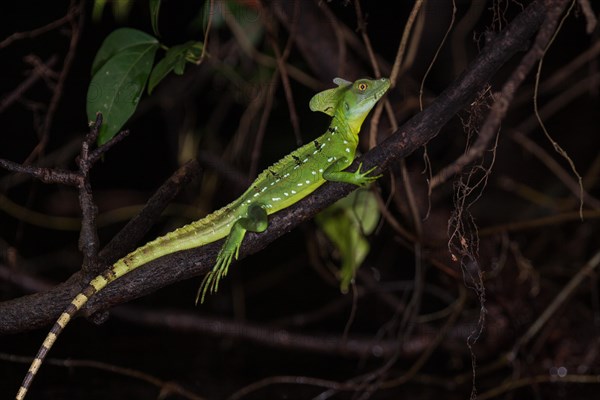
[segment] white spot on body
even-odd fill
[[[331,162],[335,160],[337,158],[333,157],[331,157],[327,159],[327,162]]]
[[[308,180],[305,181],[306,184],[310,184],[310,181]]]
[[[317,174],[316,171],[311,171],[311,172],[312,175],[316,175]]]
[[[323,173],[323,169],[321,167],[319,170],[320,173]]]
[[[278,201],[282,199],[278,197],[274,197],[273,196],[272,201]]]
[[[286,192],[284,192],[285,197],[286,196],[288,196],[290,195]]]
[[[350,149],[348,148],[347,148],[344,150],[348,153],[350,153]]]
[[[304,163],[306,163],[308,160],[308,158],[307,158],[302,161]]]
[[[298,183],[297,186],[299,187],[303,186],[303,183]]]
[[[293,190],[291,190],[292,195],[293,194],[296,194],[297,192]]]

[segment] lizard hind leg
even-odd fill
[[[263,207],[257,204],[252,204],[248,207],[247,216],[239,219],[234,223],[229,234],[217,256],[215,264],[212,270],[207,273],[202,282],[197,294],[196,303],[200,300],[202,304],[207,293],[216,293],[220,280],[226,276],[229,267],[234,257],[237,259],[239,255],[239,250],[243,241],[246,232],[248,231],[260,233],[267,229],[268,223],[267,213]]]

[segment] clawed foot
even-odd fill
[[[217,256],[216,263],[212,270],[207,273],[201,284],[196,297],[196,305],[200,299],[200,303],[203,303],[207,293],[213,294],[213,293],[217,292],[220,280],[226,276],[228,272],[228,269],[232,261],[234,256],[237,258],[237,251],[233,250],[226,250],[222,248]]]
[[[361,172],[362,164],[361,162],[358,168],[354,174],[354,184],[361,186],[366,186],[371,183],[375,181],[379,178],[383,176],[383,175],[368,176],[372,173],[378,168],[374,167],[365,172]]]

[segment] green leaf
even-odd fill
[[[199,59],[203,43],[194,41],[189,41],[184,44],[171,47],[166,53],[164,58],[156,64],[150,76],[148,86],[148,93],[150,94],[159,83],[172,71],[178,75],[182,75],[185,68],[186,62],[194,62]]]
[[[375,196],[370,190],[359,189],[347,197],[340,200],[316,216],[316,222],[338,251],[341,262],[341,267],[339,273],[341,292],[346,293],[357,269],[363,262],[370,250],[370,246],[366,236],[373,232],[379,220],[380,215]]]
[[[141,31],[130,28],[121,28],[114,31],[106,37],[97,53],[92,66],[92,75],[96,75],[97,73],[109,59],[118,54],[140,45],[151,45],[158,46],[158,42],[156,38]]]
[[[126,47],[103,63],[94,75],[89,86],[87,96],[87,115],[89,120],[94,120],[98,112],[103,113],[103,121],[98,140],[100,145],[105,143],[113,137],[123,126],[136,109],[151,70],[158,43],[155,41]]]
[[[151,16],[151,23],[152,29],[154,33],[156,36],[160,36],[158,28],[159,9],[160,9],[161,0],[150,0],[149,3],[150,12]]]

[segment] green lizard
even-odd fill
[[[344,182],[364,186],[380,177],[371,175],[375,168],[363,172],[360,165],[355,172],[343,171],[354,161],[360,128],[368,113],[389,88],[390,82],[385,78],[376,80],[360,79],[353,83],[336,77],[337,87],[316,94],[310,101],[310,110],[323,112],[333,117],[327,132],[312,142],[297,149],[261,173],[244,194],[228,205],[197,221],[191,223],[152,241],[128,254],[95,278],[74,298],[55,323],[44,341],[30,367],[16,396],[17,400],[24,399],[32,381],[48,352],[69,321],[85,305],[89,298],[100,291],[111,282],[139,267],[162,256],[183,250],[199,247],[226,237],[213,268],[205,277],[197,294],[203,302],[206,292],[215,292],[221,279],[226,275],[233,258],[237,258],[246,231],[263,232],[268,226],[268,216],[301,200],[327,181]]]

